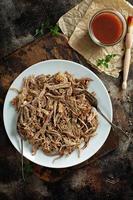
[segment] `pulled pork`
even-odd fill
[[[32,151],[33,155],[36,153],[37,149],[41,148],[45,154],[52,155],[67,155],[74,151],[75,149],[80,150],[81,144],[83,144],[85,149],[87,144],[90,139],[94,135],[98,125],[97,115],[93,109],[84,92],[87,88],[90,79],[86,78],[81,79],[77,79],[67,72],[63,73],[59,73],[52,75],[48,75],[30,76],[24,79],[22,89],[18,94],[12,101],[13,107],[14,105],[19,115],[18,117],[17,128],[20,135],[32,145]]]

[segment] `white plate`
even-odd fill
[[[112,106],[110,98],[106,89],[104,85],[100,79],[91,71],[85,67],[77,63],[65,60],[47,60],[49,61],[44,61],[33,65],[21,73],[15,80],[10,87],[20,89],[22,84],[23,78],[33,74],[37,75],[42,74],[54,74],[58,72],[63,72],[67,71],[72,74],[78,78],[86,77],[90,77],[93,81],[91,82],[89,87],[89,91],[95,91],[99,106],[105,115],[112,121]],[[36,155],[32,156],[31,151],[31,146],[28,142],[24,142],[24,156],[28,159],[37,164],[48,167],[57,168],[63,168],[73,166],[78,164],[90,158],[99,150],[106,140],[109,134],[111,126],[104,120],[104,118],[98,115],[99,124],[96,132],[97,134],[89,141],[88,145],[85,149],[81,151],[80,157],[78,159],[77,151],[75,151],[67,157],[63,157],[53,162],[54,157],[45,155],[41,150],[37,151]],[[11,104],[11,100],[17,95],[14,91],[9,89],[6,96],[5,100],[3,113],[5,129],[10,140],[16,149],[21,153],[20,142],[20,138],[17,132],[16,127],[17,116],[16,112],[14,108]]]

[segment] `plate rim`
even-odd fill
[[[10,138],[5,123],[5,111],[7,95],[8,95],[10,89],[14,83],[16,79],[19,79],[23,73],[24,73],[37,65],[46,63],[51,62],[62,62],[73,63],[75,66],[75,64],[84,69],[88,71],[98,80],[104,89],[108,98],[110,105],[110,120],[112,123],[113,117],[113,109],[112,102],[110,96],[106,87],[102,81],[95,73],[85,66],[81,64],[74,61],[72,61],[64,59],[51,59],[47,60],[41,61],[29,66],[29,67],[24,70],[14,79],[9,87],[5,96],[3,110],[3,117],[4,127],[7,135],[10,141],[16,150],[21,154],[19,147],[18,148],[14,145],[12,140]],[[78,162],[78,160],[76,164],[70,164],[66,166],[62,167],[58,166],[51,165],[53,166],[45,165],[43,165],[39,163],[39,162],[35,160],[31,160],[31,159],[24,155],[25,158],[36,164],[44,167],[55,168],[61,169],[62,168],[66,168],[73,167],[82,163],[88,160],[94,156],[101,148],[104,144],[109,136],[111,130],[111,126],[110,125],[108,133],[104,141],[103,143],[102,141],[102,145],[99,146],[98,150],[95,151],[90,157]]]

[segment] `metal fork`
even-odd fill
[[[95,108],[96,108],[97,112],[112,126],[112,128],[120,130],[120,131],[128,137],[130,137],[126,134],[128,133],[121,128],[109,120],[101,110],[98,106],[98,102],[96,98],[89,92],[86,90],[83,91],[83,92],[86,96],[86,97],[89,101],[91,105]]]
[[[23,136],[21,134],[19,130],[18,125],[17,125],[17,131],[20,137],[20,143],[22,144],[20,145],[20,151],[21,151],[21,175],[22,175],[22,180],[25,181],[25,175],[24,175],[24,159],[23,159]],[[18,119],[17,119],[17,122],[18,122],[21,113],[20,113],[20,109],[18,114]],[[17,123],[18,124],[18,123]]]

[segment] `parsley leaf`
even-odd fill
[[[108,54],[107,56],[106,54],[105,61],[106,62],[110,62],[112,58],[113,58],[117,55],[115,54]]]
[[[58,25],[51,26],[48,19],[40,25],[35,31],[35,35],[33,35],[37,37],[38,36],[39,37],[43,35],[45,31],[46,30],[50,31],[50,33],[54,36],[58,36],[60,32],[60,27],[59,29]]]
[[[54,27],[53,25],[50,29],[50,33],[54,36],[58,36],[60,32],[60,28],[56,25]]]
[[[105,67],[108,68],[109,67],[109,63],[111,60],[113,58],[117,55],[115,54],[109,54],[105,56],[106,57],[102,59],[98,59],[97,62],[97,66]]]
[[[97,64],[97,66],[103,65],[104,61],[104,59],[98,59]]]

